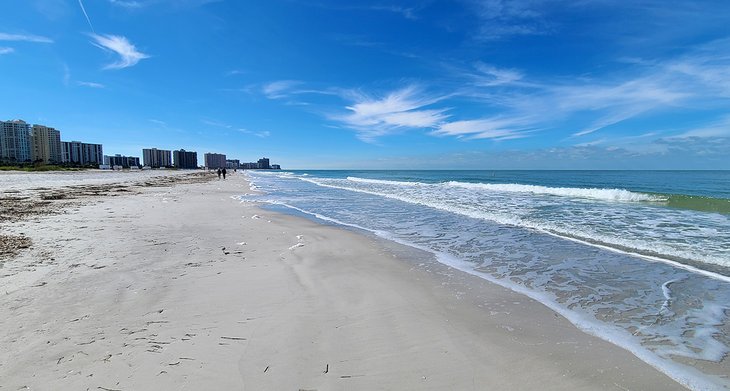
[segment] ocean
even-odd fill
[[[240,195],[242,201],[258,202],[334,224],[361,229],[387,239],[433,253],[438,261],[534,298],[569,319],[578,328],[624,348],[691,389],[729,389],[730,315],[730,171],[392,171],[246,171],[253,187],[262,193]]]

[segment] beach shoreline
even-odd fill
[[[0,275],[0,328],[5,330],[0,341],[0,387],[13,389],[241,389],[684,389],[680,385],[623,349],[581,331],[544,305],[514,292],[437,262],[431,254],[367,235],[268,210],[235,197],[251,191],[243,175],[231,175],[228,180],[143,187],[111,197],[85,198],[63,209],[2,223],[3,234],[28,237],[33,245],[4,260]]]

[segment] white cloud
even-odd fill
[[[675,136],[667,137],[667,139],[676,139],[699,138],[730,138],[730,115],[719,120],[707,125],[689,130]]]
[[[501,69],[489,64],[479,62],[474,67],[481,73],[474,76],[477,85],[484,86],[494,86],[513,83],[523,78],[523,74],[517,70],[511,69]]]
[[[730,46],[730,40],[715,42],[693,50],[682,56],[668,59],[634,62],[630,72],[607,74],[595,79],[585,77],[565,78],[554,78],[550,80],[533,80],[519,71],[505,72],[499,68],[491,65],[476,67],[475,71],[467,72],[457,69],[451,69],[453,74],[465,81],[458,94],[484,104],[487,111],[499,113],[500,120],[513,119],[522,126],[545,129],[561,129],[570,131],[573,137],[586,136],[640,116],[650,116],[659,111],[719,108],[727,107],[730,96],[730,74],[726,71],[730,65],[730,57],[725,54]],[[483,82],[485,75],[491,78]]]
[[[268,131],[257,131],[239,127],[238,128],[226,123],[215,120],[210,120],[204,119],[200,121],[204,124],[215,127],[225,129],[234,129],[241,133],[252,135],[257,137],[264,138],[269,137],[271,133]]]
[[[201,120],[202,123],[211,126],[218,127],[222,128],[229,129],[233,128],[233,126],[219,121],[203,119],[204,120]]]
[[[89,34],[94,40],[94,45],[100,48],[115,53],[121,58],[116,62],[106,65],[103,69],[120,69],[130,67],[136,65],[140,60],[149,58],[149,55],[141,52],[125,37],[116,35],[109,35]]]
[[[14,52],[15,51],[14,48],[8,47],[0,47],[0,55],[9,54]]]
[[[281,81],[276,81],[266,84],[262,87],[262,91],[267,98],[272,99],[278,99],[288,97],[290,92],[292,88],[302,84],[302,82],[294,80],[279,80]]]
[[[351,95],[357,102],[345,108],[351,113],[344,115],[337,115],[331,117],[342,123],[347,127],[358,131],[358,137],[365,141],[372,141],[378,137],[406,129],[423,128],[432,128],[449,117],[445,113],[446,109],[425,109],[443,98],[425,95],[420,89],[414,86],[410,86],[394,92],[382,98],[371,98],[351,91]]]
[[[211,3],[223,1],[221,0],[108,0],[110,4],[131,10],[140,9],[146,7],[158,5],[162,5],[170,7],[185,8],[192,8],[202,6]]]
[[[51,43],[55,42],[52,39],[42,36],[27,34],[18,34],[0,33],[0,41],[21,41],[39,43]]]
[[[239,128],[238,131],[242,133],[247,134],[253,135],[257,137],[264,138],[268,137],[272,134],[268,131],[254,131],[243,128]]]
[[[142,3],[138,1],[128,0],[108,0],[111,4],[125,8],[134,9],[143,7]]]
[[[77,80],[77,85],[86,87],[95,88],[105,88],[106,86],[102,84],[94,82],[78,81]]]
[[[521,118],[491,118],[472,120],[464,120],[441,124],[437,129],[430,133],[436,136],[446,136],[467,137],[471,139],[485,139],[506,140],[527,137],[530,130],[525,124],[531,122],[527,119]]]
[[[544,0],[468,0],[480,23],[479,30],[476,38],[484,40],[496,40],[511,36],[524,35],[539,35],[549,33],[553,28],[546,15],[546,4],[551,2]]]

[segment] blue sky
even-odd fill
[[[229,157],[251,162],[265,155],[286,168],[663,169],[730,169],[730,2],[722,1],[496,0],[430,1],[224,0],[8,0],[0,5],[4,21],[0,29],[0,117],[53,126],[62,131],[62,139],[102,143],[106,154],[141,155],[141,149],[152,147],[226,153]]]

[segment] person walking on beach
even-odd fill
[[[225,181],[226,175],[226,168],[223,168],[222,171],[223,178]]]
[[[222,169],[218,168],[217,173],[219,179],[220,181],[222,171],[220,170]]]

